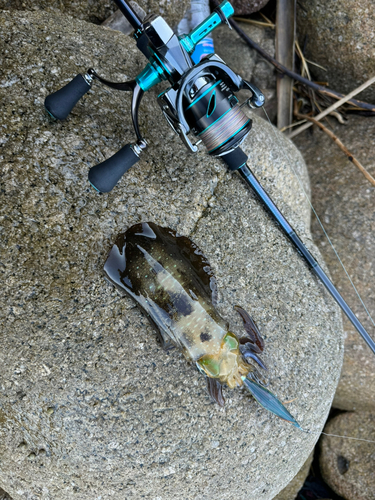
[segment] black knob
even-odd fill
[[[91,87],[89,83],[85,80],[83,76],[79,74],[70,82],[59,90],[46,97],[45,102],[45,107],[47,111],[52,117],[60,120],[65,119],[81,97],[89,91]]]
[[[131,144],[127,144],[120,150],[111,157],[103,162],[91,168],[88,175],[89,181],[96,190],[100,192],[110,192],[126,171],[130,169],[133,165],[139,161],[139,157],[133,150]]]

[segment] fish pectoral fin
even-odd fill
[[[289,422],[293,424],[297,428],[301,429],[299,424],[286,408],[278,399],[274,394],[267,389],[256,382],[245,377],[241,377],[245,386],[248,390],[253,396],[259,404],[269,411],[273,413],[280,418]]]
[[[207,381],[207,388],[210,395],[213,400],[218,403],[220,407],[224,407],[225,405],[225,400],[222,391],[222,385],[219,381],[219,380],[214,378],[208,377],[206,377]]]

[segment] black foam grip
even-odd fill
[[[128,144],[111,157],[103,162],[91,168],[88,175],[89,180],[93,187],[100,192],[110,192],[125,172],[138,162],[139,158],[134,152],[130,144]]]
[[[81,97],[89,91],[91,87],[86,81],[80,73],[70,82],[59,90],[46,97],[45,102],[45,108],[53,117],[60,120],[65,119]]]

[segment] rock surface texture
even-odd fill
[[[234,30],[230,30],[227,26],[220,26],[213,32],[214,46],[215,52],[237,73],[243,78],[255,84],[264,94],[266,98],[265,107],[272,121],[275,117],[277,108],[276,99],[276,76],[274,68],[258,54],[247,45]],[[243,23],[239,23],[240,27],[245,31],[247,35],[263,48],[274,57],[275,51],[275,34],[274,30],[261,28]],[[263,109],[259,109],[255,111],[260,117],[266,118]],[[243,92],[243,98],[250,97],[248,93]]]
[[[31,2],[25,2],[22,0],[0,0],[0,10],[16,9],[19,10],[39,10],[70,15],[76,18],[97,24],[101,23],[117,10],[117,4],[112,0],[38,0]],[[147,13],[160,14],[173,26],[179,22],[183,16],[189,4],[189,0],[138,0],[139,6]]]
[[[202,376],[189,366],[178,351],[162,352],[149,321],[129,298],[122,298],[103,278],[103,265],[117,235],[135,223],[150,220],[189,236],[204,250],[217,276],[219,292],[218,310],[237,334],[243,331],[242,321],[232,307],[238,304],[248,309],[264,334],[266,349],[264,359],[269,368],[270,388],[288,404],[288,408],[304,428],[320,431],[327,416],[341,370],[343,347],[341,317],[333,301],[237,176],[227,173],[221,162],[202,153],[190,156],[163,119],[155,99],[161,87],[147,93],[141,105],[140,124],[150,148],[112,192],[101,196],[88,186],[87,169],[111,155],[134,138],[130,115],[130,95],[95,85],[64,122],[52,122],[43,110],[44,98],[84,68],[93,66],[105,77],[123,81],[139,73],[146,62],[131,39],[109,29],[67,18],[56,18],[45,13],[2,12],[0,18],[2,131],[1,164],[1,237],[0,271],[2,276],[0,319],[0,485],[16,500],[58,500],[112,498],[184,499],[233,498],[240,500],[270,500],[294,477],[312,451],[317,435],[306,434],[265,411],[242,390],[225,390],[226,405],[223,410],[209,400]],[[309,236],[309,209],[288,166],[292,163],[308,186],[305,164],[295,146],[255,115],[252,133],[244,146],[250,156],[255,173],[311,249],[319,256]]]
[[[235,10],[235,15],[247,15],[258,11],[264,7],[268,2],[270,0],[231,0],[231,2]]]
[[[297,17],[297,27],[301,47],[306,45],[306,57],[312,61],[324,67],[327,71],[321,70],[315,66],[309,67],[318,80],[328,81],[330,88],[343,93],[347,93],[353,90],[375,74],[375,12],[373,0],[359,0],[355,2],[351,0],[302,0],[298,2]],[[356,98],[375,100],[375,90],[373,85]]]
[[[374,443],[369,443],[334,437],[322,436],[321,444],[320,467],[324,478],[328,485],[338,494],[348,500],[375,500],[375,479],[374,472],[375,464]],[[344,413],[332,419],[327,425],[323,432],[339,435],[355,437],[361,439],[375,440],[375,414],[367,412],[355,413]]]
[[[134,30],[132,26],[128,21],[121,11],[118,9],[109,17],[102,23],[102,25],[121,32],[126,35],[132,35]],[[130,1],[130,5],[141,20],[143,21],[146,16],[145,11],[141,8],[139,6],[136,2]]]
[[[315,129],[312,136],[308,131],[295,138],[295,142],[303,154],[309,170],[312,189],[313,203],[331,239],[371,315],[375,316],[375,189],[325,133]],[[374,355],[345,316],[344,329],[346,334],[344,362],[340,380],[334,400],[334,406],[343,410],[375,409],[375,384]],[[375,122],[372,118],[352,117],[346,126],[335,125],[334,132],[365,167],[375,178]],[[375,329],[366,314],[347,278],[316,221],[312,220],[313,236],[325,258],[334,282],[357,316],[373,337]]]
[[[314,453],[312,452],[300,470],[292,480],[273,500],[293,500],[296,498],[299,491],[302,487],[309,473],[310,468],[314,457]]]

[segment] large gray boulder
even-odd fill
[[[326,134],[319,130],[307,131],[294,139],[303,154],[310,173],[314,204],[337,251],[371,315],[375,319],[375,188],[348,159]],[[344,361],[340,380],[334,400],[334,407],[345,410],[375,410],[375,360],[374,355],[347,318],[344,316],[344,330],[346,335]],[[375,145],[375,122],[373,118],[367,118],[351,116],[346,126],[334,125],[334,133],[375,178],[375,163],[373,154]],[[375,329],[365,311],[316,220],[312,221],[313,236],[321,251],[329,268],[334,282],[369,333],[374,338]]]
[[[297,17],[297,27],[301,46],[305,46],[307,58],[325,68],[325,71],[315,66],[309,67],[318,80],[327,81],[332,89],[344,93],[348,93],[353,90],[375,74],[375,37],[374,33],[375,13],[373,0],[358,0],[354,2],[350,0],[302,0],[298,2]],[[375,103],[375,89],[373,85],[360,94],[358,99],[368,99]]]
[[[25,2],[22,0],[0,0],[0,10],[40,10],[52,13],[53,12],[57,14],[70,15],[79,19],[98,24],[111,15],[117,8],[115,2],[111,0],[98,0],[94,1],[90,0],[37,0],[30,2]]]
[[[0,10],[4,9],[9,10],[41,10],[47,12],[59,14],[70,15],[76,18],[97,24],[101,23],[117,10],[117,4],[112,0],[35,0],[27,2],[20,0],[0,0]],[[142,9],[148,14],[161,14],[173,28],[183,17],[186,10],[190,3],[189,0],[138,0],[137,2]]]
[[[205,252],[217,276],[219,291],[218,310],[237,334],[243,332],[242,321],[232,307],[237,303],[249,310],[258,323],[266,341],[265,362],[269,364],[270,388],[284,401],[295,400],[287,406],[303,427],[319,433],[327,417],[341,368],[343,346],[341,320],[335,304],[238,177],[228,173],[221,162],[202,153],[191,157],[163,120],[155,100],[160,88],[147,94],[141,106],[141,127],[150,144],[147,153],[111,193],[100,196],[88,186],[87,170],[134,138],[129,112],[131,96],[96,85],[64,122],[52,122],[43,110],[44,97],[83,69],[93,65],[106,77],[122,81],[139,73],[146,62],[130,38],[105,28],[67,18],[58,18],[42,13],[3,13],[0,17],[2,131],[1,167],[1,244],[0,257],[2,277],[0,319],[0,486],[16,500],[32,499],[155,498],[169,499],[226,498],[271,500],[294,477],[312,450],[319,434],[306,434],[266,412],[242,390],[225,390],[226,406],[223,410],[209,400],[203,379],[176,350],[166,353],[159,347],[150,323],[129,298],[121,298],[103,278],[103,263],[117,235],[136,222],[151,220],[191,237]],[[252,133],[244,146],[257,176],[319,259],[319,253],[310,240],[308,207],[288,165],[294,165],[308,190],[305,164],[293,144],[256,116]]]

